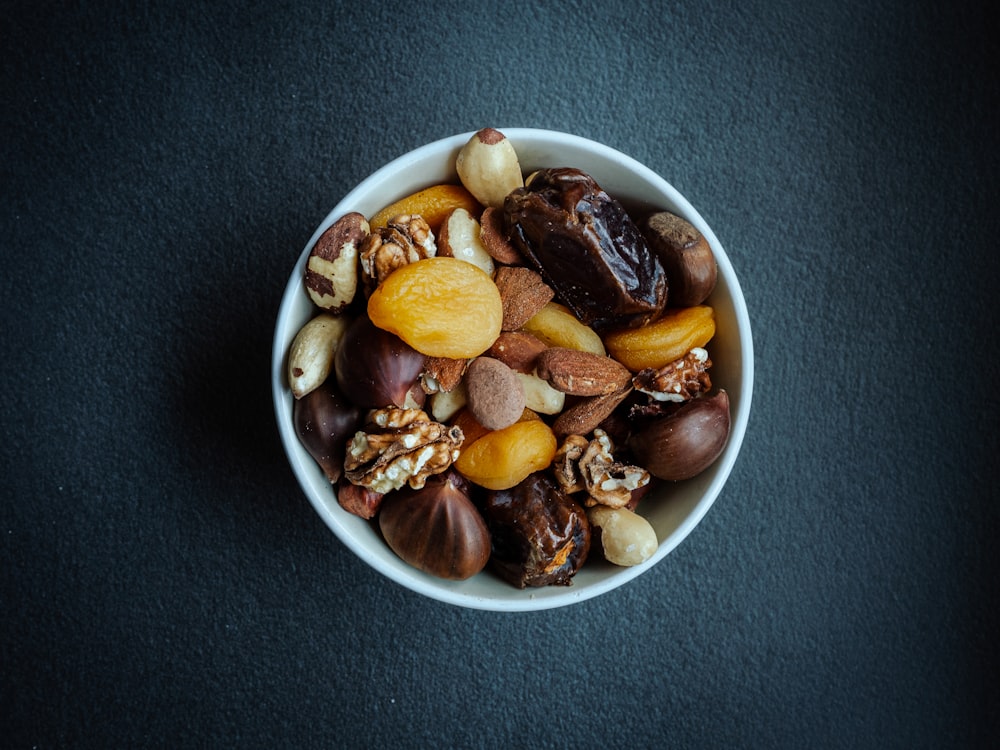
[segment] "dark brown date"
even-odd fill
[[[570,585],[573,577],[586,560],[591,540],[590,524],[583,508],[560,488],[548,475],[540,472],[531,475],[513,488],[488,492],[483,511],[492,541],[491,566],[503,579],[520,588],[553,585]]]
[[[505,227],[514,246],[535,266],[565,305],[584,323],[597,329],[641,325],[659,316],[667,301],[667,278],[657,257],[649,248],[642,234],[620,203],[611,197],[587,173],[571,168],[542,169],[530,176],[524,187],[512,191],[504,201]]]

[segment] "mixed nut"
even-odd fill
[[[655,211],[637,221],[588,174],[570,167],[541,168],[524,179],[514,147],[501,132],[485,127],[460,150],[455,167],[461,184],[435,185],[387,206],[371,217],[348,212],[316,241],[307,262],[304,284],[317,313],[296,335],[288,354],[288,383],[294,397],[293,422],[301,442],[334,486],[341,507],[374,523],[390,548],[406,562],[437,577],[465,580],[488,567],[517,587],[567,584],[590,556],[628,567],[649,559],[659,544],[654,529],[636,510],[654,483],[685,480],[707,469],[722,453],[731,431],[727,392],[712,392],[707,345],[715,334],[714,312],[707,302],[716,284],[717,268],[711,248],[697,229],[672,212]]]

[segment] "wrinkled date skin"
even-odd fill
[[[545,473],[536,472],[513,488],[488,493],[483,510],[492,540],[491,566],[503,579],[520,588],[572,584],[572,578],[586,560],[591,541],[591,528],[584,509],[568,495]]]
[[[558,296],[582,322],[596,329],[642,325],[659,316],[667,301],[667,278],[660,262],[620,203],[610,196],[586,173],[574,168],[551,168],[534,172],[524,187],[512,191],[504,201],[505,227],[513,244],[536,268],[556,291]]]

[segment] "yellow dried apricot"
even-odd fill
[[[554,458],[557,446],[555,435],[547,424],[539,419],[528,418],[502,429],[487,433],[470,444],[464,445],[454,466],[461,474],[477,485],[494,490],[507,489],[516,485],[532,473],[547,468]]]
[[[550,347],[564,347],[601,355],[606,355],[605,346],[600,337],[594,330],[584,324],[565,306],[555,302],[549,302],[526,323],[521,329],[532,334]]]
[[[395,334],[416,350],[428,356],[467,359],[483,353],[491,346],[500,333],[503,314],[499,291],[489,275],[466,261],[450,257],[430,257],[404,266],[392,272],[372,293],[367,304],[368,316],[377,327]]]
[[[606,334],[604,340],[608,353],[634,373],[647,368],[661,368],[683,356],[694,347],[704,347],[715,334],[714,308],[705,305],[669,310],[655,322],[642,327],[623,329]]]
[[[445,218],[456,208],[464,208],[474,216],[478,216],[483,208],[467,189],[460,185],[450,184],[441,184],[432,186],[403,198],[379,210],[369,221],[370,228],[374,230],[386,226],[390,219],[401,214],[421,215],[429,225],[433,233],[437,235]]]

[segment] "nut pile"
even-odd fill
[[[485,127],[460,150],[455,167],[461,184],[435,185],[387,206],[370,218],[351,212],[340,218],[315,242],[303,282],[317,313],[297,334],[288,353],[288,383],[294,397],[293,421],[300,440],[334,486],[341,507],[376,524],[387,544],[406,562],[437,577],[465,580],[488,567],[514,586],[567,585],[589,556],[627,567],[647,560],[658,547],[655,531],[636,509],[653,483],[679,481],[698,475],[719,457],[730,435],[730,412],[726,391],[712,391],[708,345],[715,332],[714,312],[707,302],[716,282],[716,261],[703,235],[681,217],[659,210],[636,221],[584,171],[565,167],[545,168],[524,178],[513,144],[499,131]]]

